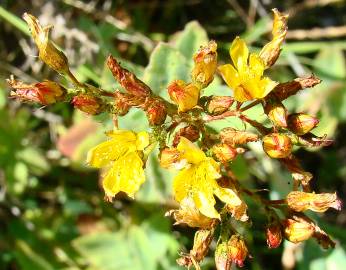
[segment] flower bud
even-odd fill
[[[213,238],[214,231],[213,229],[209,230],[201,229],[202,230],[198,230],[195,234],[193,248],[190,252],[190,255],[198,262],[202,261],[208,252],[209,248],[209,246]]]
[[[168,85],[168,93],[172,101],[174,101],[178,106],[179,113],[180,112],[185,112],[191,109],[197,105],[199,97],[200,92],[200,88],[193,84],[192,83],[188,84],[181,80],[175,80]]]
[[[307,210],[311,210],[317,212],[325,212],[329,207],[333,208],[337,210],[341,210],[342,204],[340,200],[337,197],[336,193],[323,193],[319,194],[303,192],[299,191],[291,191],[287,196],[287,203],[290,208],[295,211],[300,212]]]
[[[285,236],[290,242],[297,243],[304,241],[308,239],[313,235],[315,231],[315,227],[313,223],[308,219],[307,218],[294,216],[294,217],[286,219],[283,223],[284,227],[284,232]]]
[[[129,93],[135,96],[141,97],[145,96],[149,96],[151,94],[151,90],[150,87],[146,85],[143,81],[139,80],[133,73],[124,68],[122,68],[115,58],[110,55],[107,60],[107,64],[112,73],[115,78],[124,89]]]
[[[281,50],[281,46],[286,36],[287,32],[287,21],[288,15],[281,14],[277,9],[273,9],[274,17],[272,33],[273,37],[271,41],[263,47],[263,48],[260,53],[260,56],[264,62],[267,68],[271,66],[275,63],[279,56]]]
[[[280,102],[271,100],[264,106],[264,110],[267,115],[268,115],[269,119],[273,122],[275,126],[286,128],[287,126],[287,111],[283,104]]]
[[[164,148],[160,153],[160,166],[167,169],[176,168],[177,165],[181,163],[181,152],[175,148]]]
[[[188,139],[192,142],[194,142],[198,140],[200,136],[200,132],[199,132],[198,128],[192,125],[190,125],[180,129],[175,135],[174,137],[173,144],[174,147],[178,145],[181,137],[184,137]]]
[[[215,251],[215,265],[217,270],[230,270],[231,268],[232,261],[230,259],[228,255],[228,247],[227,242],[222,242],[218,244]]]
[[[46,27],[42,28],[37,18],[30,14],[24,12],[23,18],[27,23],[29,27],[32,36],[38,48],[39,52],[39,58],[44,62],[51,68],[56,71],[60,73],[68,73],[69,71],[68,61],[64,53],[57,49],[54,45],[49,38],[49,32],[52,27]]]
[[[15,97],[23,101],[36,102],[41,104],[46,105],[52,104],[63,99],[66,93],[66,91],[63,87],[56,83],[52,81],[46,80],[42,82],[31,84],[26,84],[20,81],[17,81],[12,77],[7,81],[11,87],[16,90],[11,92],[11,96]]]
[[[249,142],[253,142],[258,140],[258,135],[249,132],[236,130],[233,128],[225,128],[221,130],[220,135],[221,141],[224,143],[234,147],[235,146],[239,144],[245,144]]]
[[[213,80],[217,65],[217,45],[215,41],[210,41],[207,46],[201,47],[198,51],[193,57],[195,65],[191,73],[192,81],[196,84],[200,86],[200,88],[204,88],[208,86]]]
[[[282,241],[282,230],[281,226],[279,222],[272,222],[271,225],[270,223],[266,229],[266,236],[267,244],[269,248],[275,248],[279,247]]]
[[[208,97],[206,102],[204,106],[205,110],[211,115],[219,115],[225,112],[231,107],[234,102],[234,101],[233,97],[227,96],[211,96],[209,97]]]
[[[236,264],[237,266],[242,267],[244,266],[244,262],[246,258],[248,255],[248,250],[246,246],[245,241],[238,235],[232,235],[232,236],[228,242],[228,255],[232,262]]]
[[[318,119],[307,114],[301,113],[296,113],[288,116],[288,126],[290,130],[294,133],[298,135],[303,135],[307,133],[317,126],[319,122],[319,120]]]
[[[272,133],[263,137],[263,148],[267,155],[273,158],[283,158],[287,157],[291,154],[292,148],[292,143],[289,137],[283,134],[276,133]]]
[[[90,95],[86,94],[80,94],[82,95],[75,96],[72,101],[73,106],[78,109],[88,114],[95,115],[100,113],[101,111],[101,103],[102,101],[100,99]]]
[[[233,160],[237,155],[238,154],[236,149],[232,147],[227,144],[223,144],[221,143],[213,146],[211,150],[216,159],[222,163],[226,163]]]
[[[166,118],[167,114],[166,106],[165,105],[162,101],[155,99],[151,99],[148,107],[146,110],[146,114],[150,125],[159,125],[163,124]]]

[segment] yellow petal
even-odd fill
[[[219,67],[218,69],[222,76],[222,77],[229,87],[233,89],[234,90],[240,83],[239,74],[231,64],[227,64]]]
[[[223,188],[217,185],[214,190],[215,195],[222,201],[227,204],[234,206],[238,206],[241,205],[242,201],[238,196],[233,190],[227,188]]]
[[[149,135],[146,131],[142,131],[137,134],[136,144],[137,150],[145,150],[143,149],[149,145]]]
[[[125,192],[128,196],[133,198],[135,193],[137,192],[141,185],[145,180],[145,176],[143,168],[143,162],[139,156],[137,152],[130,152],[115,161],[112,167],[105,176],[103,180],[103,187],[107,196],[114,197],[117,193],[121,191]]]
[[[263,76],[264,66],[265,68],[263,60],[256,54],[252,53],[251,52],[249,59],[249,65],[251,72],[255,77],[259,77]]]
[[[184,169],[182,170],[175,176],[173,184],[173,191],[175,199],[178,202],[182,202],[184,199],[189,197],[190,191],[192,189],[193,185],[192,181],[194,181],[195,168],[193,167],[189,167],[191,168]]]
[[[252,100],[255,98],[253,93],[252,92],[253,88],[248,87],[243,85],[240,85],[234,89],[234,99],[240,102],[243,102]]]
[[[110,140],[100,144],[89,150],[87,157],[87,162],[90,166],[98,168],[105,166],[110,162],[116,160],[121,156],[125,154],[129,151],[136,151],[135,144],[134,144],[130,142],[123,142],[114,140]]]
[[[132,141],[130,142],[135,142],[137,138],[135,133],[131,131],[125,130],[112,130],[114,131],[107,132],[106,135],[117,141],[127,142]]]
[[[219,213],[218,213],[214,207],[215,204],[215,200],[212,192],[206,192],[204,189],[193,194],[193,199],[196,205],[196,206],[202,214],[210,218],[214,218],[219,219],[220,217]]]
[[[249,51],[246,44],[244,40],[243,41],[240,37],[236,37],[234,41],[232,43],[230,50],[230,55],[234,64],[238,71],[239,72],[243,71],[247,66],[247,62],[249,54]]]
[[[195,164],[196,164],[206,159],[206,157],[203,151],[201,150],[195,145],[190,141],[184,137],[181,137],[178,145],[177,148],[182,154],[181,158],[184,159],[186,159],[188,163]]]
[[[274,81],[273,81],[269,78],[268,77],[264,77],[260,82],[259,86],[262,90],[262,91],[261,95],[256,95],[256,98],[263,98],[269,94],[276,86],[278,83]]]

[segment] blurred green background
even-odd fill
[[[288,37],[279,60],[269,73],[272,78],[282,82],[313,73],[322,79],[323,83],[288,100],[286,104],[290,111],[303,111],[320,117],[321,121],[315,133],[319,135],[327,134],[336,141],[332,146],[317,150],[295,149],[305,169],[314,173],[313,187],[316,192],[337,192],[341,199],[346,200],[346,73],[345,57],[346,43],[346,0],[330,0],[281,1],[273,0],[223,0],[213,1],[193,0],[161,1],[157,0],[51,1],[33,0],[21,1],[1,0],[0,6],[0,269],[46,270],[51,269],[145,270],[160,269],[180,269],[175,262],[180,251],[188,251],[192,246],[193,230],[180,226],[172,226],[172,220],[164,217],[164,211],[176,206],[171,196],[171,173],[158,168],[154,153],[150,158],[147,167],[147,181],[134,202],[120,195],[113,203],[105,202],[98,180],[98,173],[85,167],[85,152],[104,138],[103,132],[111,128],[111,121],[105,115],[89,118],[73,109],[69,104],[58,104],[44,108],[28,104],[22,104],[8,97],[10,91],[5,81],[11,74],[27,82],[41,81],[46,78],[64,81],[40,62],[26,26],[20,18],[25,11],[37,15],[42,23],[55,25],[51,37],[65,52],[78,79],[111,90],[117,86],[104,62],[110,52],[125,66],[147,82],[155,92],[167,97],[165,87],[170,80],[187,78],[192,64],[191,58],[194,51],[209,38],[218,41],[219,63],[229,62],[228,50],[230,43],[236,35],[241,35],[255,51],[270,39],[271,21],[271,7],[290,13]],[[287,242],[275,250],[268,250],[264,236],[265,216],[254,206],[250,205],[250,215],[253,219],[253,225],[245,234],[253,258],[246,262],[245,269],[304,269],[323,270],[346,269],[346,212],[329,210],[326,214],[310,214],[338,243],[334,250],[323,251],[312,239],[297,247]],[[233,163],[234,173],[244,185],[255,188],[269,188],[272,199],[285,196],[291,187],[290,176],[278,163],[267,158],[258,144],[251,144],[251,150]],[[119,122],[121,128],[146,129],[148,125],[142,112],[134,110]],[[218,77],[208,89],[204,93],[230,93]],[[239,122],[230,119],[213,123],[215,130],[227,126],[242,127]],[[202,264],[202,269],[214,269],[212,250]],[[264,114],[259,107],[249,110],[250,117],[260,117]]]

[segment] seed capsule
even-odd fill
[[[303,113],[296,113],[288,116],[288,126],[290,130],[294,133],[298,135],[303,135],[307,133],[317,126],[319,122],[320,121],[316,118],[307,114]]]
[[[219,115],[227,111],[234,102],[234,100],[232,97],[228,96],[210,96],[204,106],[205,110],[211,115]]]
[[[292,143],[289,137],[283,134],[276,133],[272,133],[263,137],[263,148],[264,150],[268,155],[269,156],[273,158],[283,158],[287,157],[291,154],[292,148]]]
[[[101,101],[100,99],[90,95],[84,94],[76,96],[75,96],[72,101],[72,103],[74,106],[76,108],[88,114],[95,115],[100,113],[101,111]]]

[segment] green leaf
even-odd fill
[[[152,53],[148,65],[145,69],[143,77],[143,80],[150,86],[154,93],[168,99],[168,95],[166,89],[167,85],[173,80],[180,79],[188,81],[190,72],[188,63],[186,59],[182,53],[176,49],[169,45],[165,43],[159,43]]]
[[[344,79],[346,76],[346,63],[343,52],[339,47],[330,45],[326,48],[322,49],[314,60],[313,65],[315,69],[316,74],[323,79],[325,77],[336,79]]]

